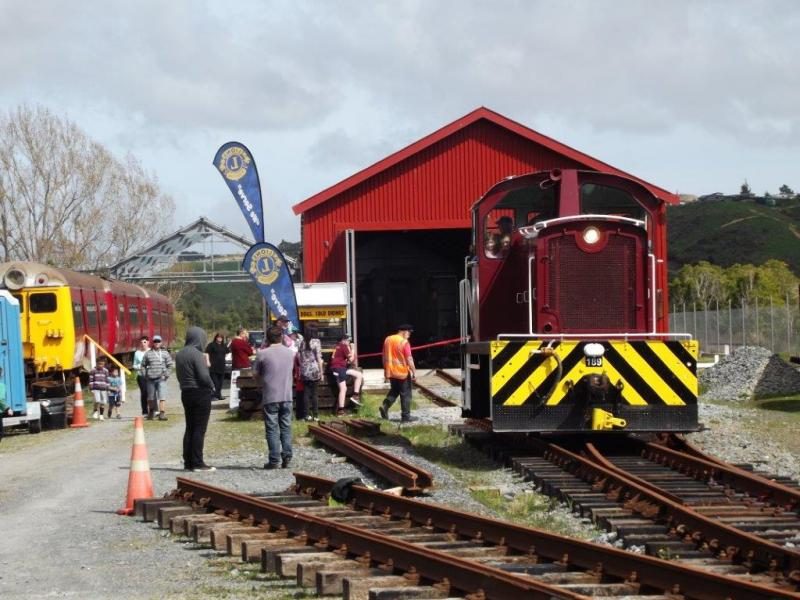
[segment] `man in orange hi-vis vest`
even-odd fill
[[[387,420],[389,410],[399,395],[401,402],[401,422],[409,422],[417,420],[410,415],[412,395],[412,382],[416,375],[415,365],[413,360],[409,338],[413,330],[412,325],[404,324],[398,326],[398,332],[385,338],[383,349],[384,379],[390,383],[390,389],[379,410],[382,418]]]

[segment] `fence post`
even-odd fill
[[[729,318],[729,344],[731,349],[733,349],[733,343],[732,320],[732,299],[729,298],[728,314]]]
[[[772,352],[775,353],[774,334],[774,308],[772,296],[770,296],[770,323],[771,341],[771,345],[770,347]]]
[[[747,345],[746,340],[746,299],[742,298],[742,346],[744,347]]]

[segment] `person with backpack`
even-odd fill
[[[320,339],[311,336],[315,333],[308,330],[309,339],[301,339],[298,351],[295,358],[297,370],[303,385],[302,399],[299,414],[303,415],[308,422],[318,421],[318,384],[322,380],[323,364]]]

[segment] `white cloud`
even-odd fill
[[[10,0],[0,0],[0,99],[6,109],[23,102],[44,104],[59,114],[65,114],[117,153],[134,152],[157,176],[178,205],[175,228],[205,214],[234,227],[237,220],[233,201],[210,163],[218,145],[237,138],[252,148],[260,169],[268,215],[268,235],[299,239],[299,221],[289,207],[483,104],[570,145],[670,189],[692,192],[735,190],[745,176],[756,189],[776,189],[782,182],[800,188],[800,181],[792,181],[797,162],[800,127],[800,4],[792,0],[712,2],[615,0],[501,0],[491,3],[449,0],[340,1],[203,3],[188,0],[121,2],[41,0],[24,5]],[[236,229],[246,232],[243,218]]]

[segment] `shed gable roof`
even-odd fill
[[[358,185],[372,177],[392,167],[461,130],[483,119],[508,130],[530,141],[571,159],[592,170],[614,173],[629,177],[641,183],[660,199],[669,203],[678,203],[677,196],[660,187],[654,185],[540,133],[485,107],[479,107],[466,115],[328,188],[293,206],[293,212],[299,215]]]

